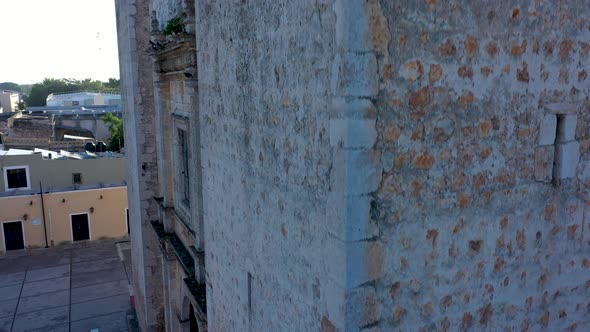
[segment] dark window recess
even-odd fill
[[[205,316],[207,315],[206,292],[206,284],[200,284],[193,278],[185,278],[183,279],[187,286],[190,292],[195,299],[201,311]]]
[[[72,101],[72,106],[79,106],[79,101]]]
[[[17,169],[10,169],[6,170],[7,182],[9,190],[10,189],[24,188],[28,187],[27,181],[26,168],[21,168]]]
[[[3,223],[3,228],[4,238],[6,250],[15,250],[24,249],[24,242],[22,224],[19,220],[16,222],[9,222]]]
[[[73,241],[90,240],[89,227],[89,222],[87,214],[79,214],[71,216],[72,228],[72,233]]]
[[[163,244],[165,243],[167,236],[167,235],[162,224],[159,222],[155,220],[153,220],[149,222],[152,226],[157,236],[160,243]]]
[[[182,189],[181,192],[183,200],[186,205],[190,205],[190,189],[189,166],[189,150],[187,138],[186,131],[179,129],[178,132],[178,137],[180,152],[181,175],[182,181],[181,185]]]
[[[248,307],[250,314],[252,310],[252,281],[253,277],[252,277],[251,273],[248,272],[247,277],[249,278],[247,279],[248,285],[247,283],[248,289]]]
[[[194,310],[192,304],[190,304],[189,315],[190,332],[199,332],[198,326]]]
[[[167,237],[168,240],[173,249],[173,251],[177,259],[188,276],[194,277],[195,273],[194,260],[182,242],[175,233],[170,233]]]
[[[73,178],[73,183],[76,184],[81,184],[82,182],[82,180],[81,173],[74,173],[72,174]]]

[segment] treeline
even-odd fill
[[[17,91],[23,93],[23,98],[26,106],[45,106],[47,96],[53,93],[71,92],[80,91],[99,91],[120,93],[120,83],[119,79],[111,78],[106,82],[102,82],[97,80],[87,79],[82,80],[66,79],[54,79],[46,78],[40,83],[36,83],[32,85],[19,85],[15,83],[9,82],[0,83],[0,90],[8,90]]]

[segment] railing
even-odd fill
[[[56,149],[59,148],[83,148],[86,142],[82,141],[59,141],[51,140],[40,138],[20,138],[8,137],[4,136],[3,138],[4,144],[8,147],[12,146],[29,147],[47,147]]]
[[[176,234],[172,233],[167,233],[164,229],[162,224],[157,221],[153,220],[150,223],[156,234],[161,245],[165,246],[169,244],[172,249],[174,254],[188,277],[190,278],[194,278],[195,272],[194,263],[194,259],[186,248]]]
[[[189,290],[195,299],[205,317],[207,316],[206,293],[206,284],[200,284],[193,278],[186,278],[183,279]]]
[[[113,91],[90,90],[81,90],[79,91],[60,92],[56,92],[49,95],[48,96],[47,98],[59,95],[73,94],[82,93],[94,93],[101,94],[116,95],[120,95],[120,91],[117,92]]]
[[[207,313],[206,296],[206,285],[203,283],[199,283],[195,278],[194,260],[188,250],[183,244],[176,234],[166,232],[162,224],[156,220],[152,220],[150,223],[156,234],[163,250],[165,250],[165,246],[169,244],[172,248],[175,256],[185,272],[187,277],[183,279],[188,289],[195,299],[201,311],[206,318]]]
[[[171,245],[174,250],[174,253],[181,266],[182,266],[188,276],[194,278],[195,272],[194,264],[194,260],[188,251],[184,246],[176,234],[170,233],[168,236],[168,241]]]

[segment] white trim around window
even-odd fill
[[[9,166],[3,167],[3,172],[5,188],[5,191],[10,191],[19,189],[20,190],[30,190],[31,188],[30,173],[29,166],[27,165],[22,165],[18,166]],[[26,172],[27,187],[13,188],[9,188],[8,185],[7,170],[18,169],[22,169],[24,168]]]
[[[88,212],[78,212],[80,213],[75,213],[69,214],[70,224],[71,243],[73,243],[75,242],[73,238],[73,221],[72,217],[75,215],[87,215],[88,229],[89,235],[89,239],[87,240],[80,240],[83,241],[91,241],[92,239],[92,231],[90,215]]]
[[[6,223],[21,222],[23,241],[23,249],[27,249],[27,245],[25,233],[25,224],[23,220],[14,220],[12,221],[6,221],[0,222],[0,226],[2,234],[3,246],[3,252],[5,253],[7,252],[6,247],[6,240],[4,232],[4,224]]]

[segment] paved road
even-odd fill
[[[130,264],[125,258],[129,259],[128,243],[116,244],[113,240],[112,241],[88,242],[65,247],[42,249],[0,256],[0,332],[42,331],[46,332],[76,332],[97,329],[101,332],[127,331],[127,311],[130,306],[129,296]]]

